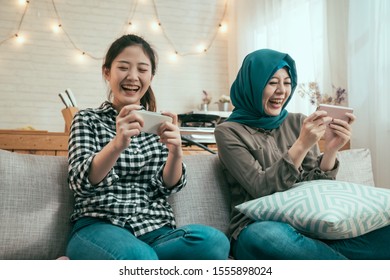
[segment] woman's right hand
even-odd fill
[[[332,119],[332,118],[328,116],[326,111],[316,111],[308,116],[303,122],[301,129],[300,134],[297,141],[300,142],[304,149],[308,150],[320,140],[324,136],[326,128],[328,124]]]
[[[311,147],[317,143],[323,136],[325,132],[327,124],[333,119],[327,116],[327,111],[316,111],[306,118],[303,122],[298,139],[295,142],[289,150],[289,155],[293,162],[296,167],[299,168]]]
[[[120,150],[124,150],[128,147],[131,141],[131,137],[135,136],[140,134],[143,123],[143,119],[138,115],[132,112],[136,110],[140,110],[143,106],[132,104],[123,107],[116,118],[116,135],[114,139],[113,139],[115,147]]]

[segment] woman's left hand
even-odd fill
[[[162,112],[163,115],[169,116],[173,119],[172,123],[166,122],[161,125],[158,131],[158,135],[160,136],[160,141],[166,145],[169,151],[176,154],[177,153],[181,154],[181,148],[182,144],[180,130],[178,126],[178,117],[176,114],[169,112]]]
[[[351,113],[346,113],[346,115],[349,119],[349,121],[345,121],[340,119],[335,119],[327,125],[329,130],[325,134],[325,151],[331,151],[336,152],[342,148],[350,139],[352,134],[352,129],[351,124],[356,120],[356,116]]]

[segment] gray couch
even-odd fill
[[[72,194],[67,185],[67,161],[65,157],[45,156],[18,154],[0,150],[0,174],[1,178],[0,191],[0,259],[14,260],[19,259],[55,259],[64,255],[66,245],[71,226],[69,216],[72,210],[73,200]],[[229,196],[226,182],[216,155],[200,155],[186,155],[184,159],[189,171],[188,185],[180,192],[170,197],[170,201],[174,210],[178,226],[193,223],[199,223],[213,226],[226,233],[229,220]],[[367,149],[355,149],[340,152],[339,157],[341,168],[337,179],[370,185],[374,185],[370,154]]]

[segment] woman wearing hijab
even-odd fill
[[[390,234],[390,226],[356,238],[340,240],[319,240],[310,238],[298,232],[286,223],[270,221],[254,221],[238,211],[235,206],[254,199],[290,189],[295,183],[311,180],[326,179],[334,180],[340,165],[336,157],[336,152],[349,141],[351,136],[351,124],[355,119],[354,114],[346,113],[350,121],[333,119],[324,111],[317,111],[307,117],[299,113],[288,113],[285,108],[290,100],[297,85],[297,74],[294,60],[287,54],[268,49],[261,49],[247,55],[231,88],[230,94],[234,109],[230,117],[215,129],[215,136],[218,147],[218,154],[230,187],[232,200],[230,225],[231,253],[235,259],[349,259],[358,257],[364,259],[386,258],[390,257],[383,244],[385,234]],[[317,142],[323,137],[327,126],[334,132],[332,137],[326,137],[324,152],[320,153]]]

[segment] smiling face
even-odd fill
[[[112,103],[114,108],[119,112],[123,106],[131,104],[140,104],[141,99],[149,88],[153,79],[151,61],[140,46],[135,45],[124,48],[112,62],[110,69],[106,68],[104,70],[104,76],[110,86],[113,97]]]
[[[291,93],[291,79],[288,72],[285,68],[281,68],[276,72],[274,74],[270,79],[265,87],[263,91],[263,96],[262,103],[265,113],[270,116],[277,116],[280,114],[283,107]]]

